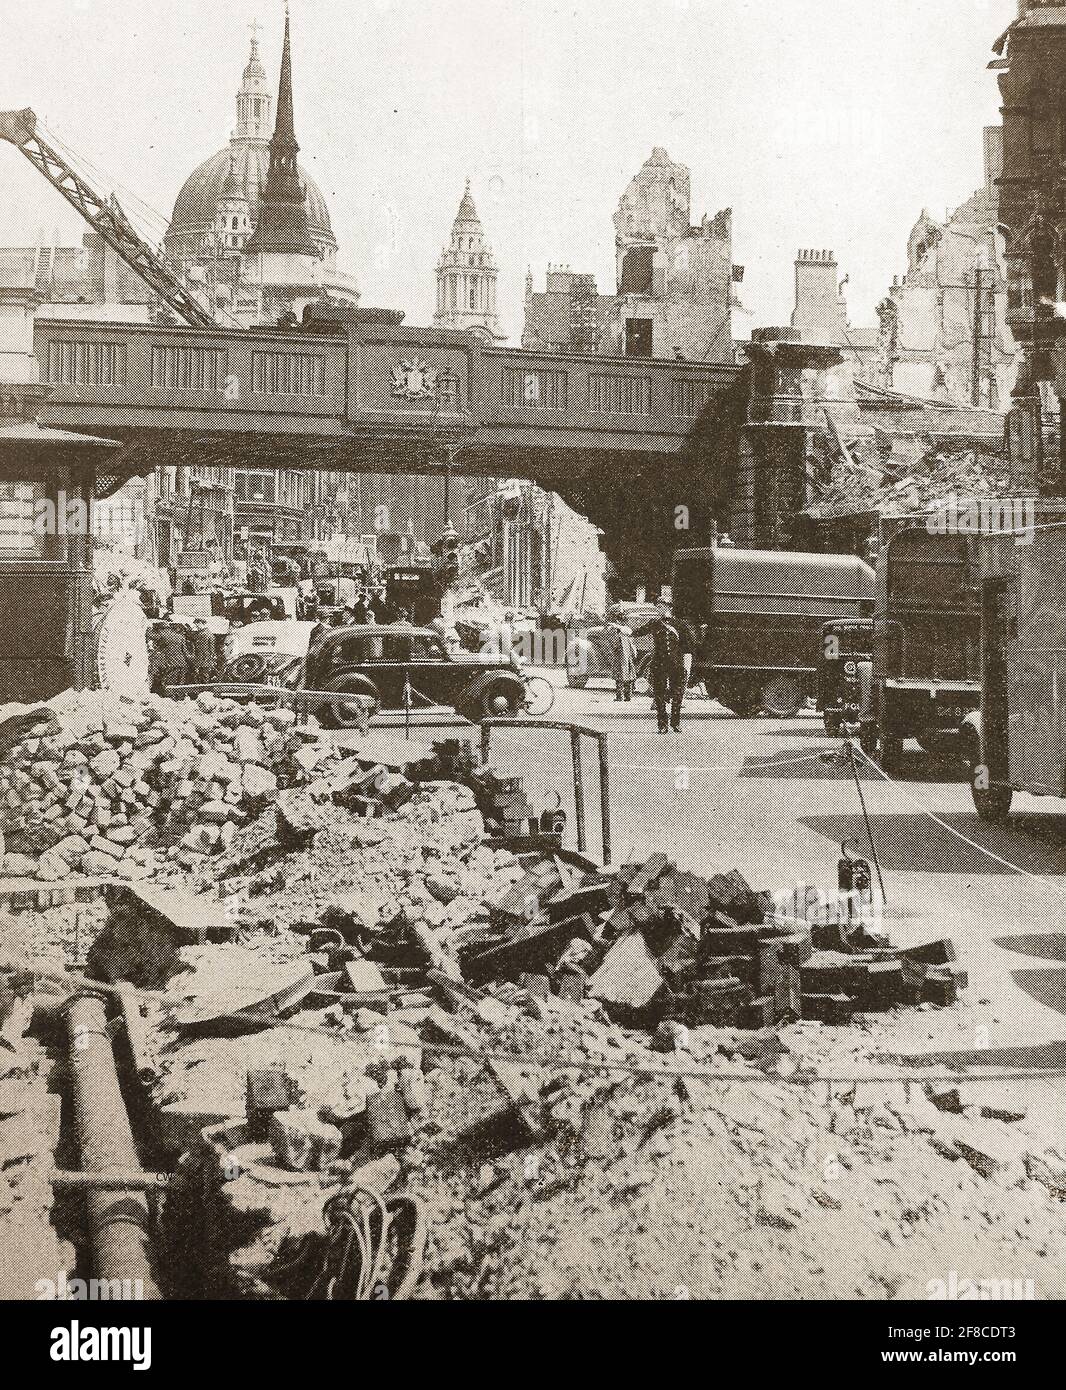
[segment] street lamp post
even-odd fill
[[[440,558],[441,615],[450,621],[453,605],[453,587],[458,577],[458,537],[451,523],[450,505],[451,501],[451,474],[455,455],[460,446],[447,441],[443,445],[444,521],[441,536],[433,548]],[[434,393],[434,406],[432,417],[434,428],[441,413],[458,414],[461,383],[459,376],[446,366],[438,372]]]
[[[438,417],[443,410],[453,414],[457,411],[461,384],[458,375],[445,365],[437,375],[434,397],[433,424],[436,425]],[[445,529],[450,529],[450,502],[451,474],[456,446],[450,443],[444,445],[444,521]]]

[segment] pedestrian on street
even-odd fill
[[[636,672],[636,648],[632,633],[624,621],[620,610],[616,608],[611,610],[606,630],[606,639],[610,660],[612,677],[616,687],[615,702],[631,701]]]
[[[384,588],[378,588],[373,592],[370,602],[370,607],[373,613],[374,619],[377,624],[386,624],[390,622],[392,617],[390,606],[387,602]]]
[[[680,634],[673,621],[671,606],[662,602],[657,605],[656,617],[633,636],[649,633],[653,641],[653,650],[649,670],[649,674],[660,733],[681,731],[681,708],[685,688],[686,670],[684,649]],[[667,702],[669,702],[669,719],[667,712]]]

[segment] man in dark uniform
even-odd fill
[[[196,618],[193,623],[192,635],[190,639],[193,683],[207,684],[215,680],[217,673],[217,648],[215,636],[208,628],[206,620],[202,618]]]
[[[152,688],[156,693],[163,694],[168,686],[187,683],[190,650],[185,629],[179,624],[158,624],[153,632],[153,644],[150,668],[153,680]]]
[[[681,709],[686,678],[684,647],[678,628],[674,625],[670,606],[660,603],[655,619],[642,630],[650,633],[654,643],[649,672],[660,733],[680,732]],[[667,700],[670,706],[668,722]]]

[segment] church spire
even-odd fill
[[[290,35],[288,7],[286,5],[284,37],[280,75],[277,113],[274,137],[274,142],[284,141],[292,147],[294,154],[298,149],[295,138],[291,81],[291,64]]]
[[[255,231],[245,246],[245,254],[272,253],[317,255],[309,233],[306,208],[306,193],[300,182],[297,158],[299,147],[295,139],[291,79],[291,58],[289,17],[287,6],[275,126],[270,143],[270,163],[266,181],[262,191],[259,218]]]

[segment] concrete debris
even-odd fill
[[[967,444],[965,448],[927,447],[916,437],[895,439],[892,456],[886,457],[880,439],[855,440],[847,457],[834,452],[827,480],[819,486],[817,502],[806,510],[808,515],[823,518],[858,512],[877,512],[883,515],[912,514],[954,505],[963,497],[975,508],[1000,496],[1012,496],[1010,469],[1005,456],[997,449]]]
[[[227,851],[239,829],[255,819],[270,800],[324,773],[340,756],[336,749],[318,748],[310,764],[303,754],[318,738],[317,724],[295,725],[290,710],[268,710],[203,693],[193,701],[154,700],[134,703],[99,691],[67,692],[37,711],[21,712],[4,722],[0,768],[0,829],[5,851],[0,871],[7,876],[32,876],[45,883],[62,883],[82,875],[143,880],[171,872],[192,870]]]
[[[358,1189],[419,1200],[430,1231],[419,1297],[629,1296],[683,1285],[695,1296],[873,1295],[898,1273],[900,1235],[926,1244],[949,1212],[957,1224],[952,1268],[1010,1250],[1021,1221],[1057,1251],[1052,1206],[1066,1183],[1066,1159],[1036,1137],[1014,1092],[963,1078],[950,1087],[914,1086],[866,1051],[869,1084],[807,1086],[818,1047],[828,1072],[854,1067],[841,1023],[875,1027],[879,1011],[952,1000],[963,981],[950,940],[899,950],[864,927],[807,925],[775,917],[773,899],[733,871],[703,877],[681,871],[664,855],[601,870],[525,823],[518,850],[497,835],[500,791],[455,747],[396,772],[336,749],[298,761],[313,740],[262,711],[247,725],[242,707],[211,700],[190,704],[185,722],[153,705],[91,715],[61,732],[20,722],[3,767],[19,797],[18,771],[46,761],[59,783],[81,768],[119,823],[58,826],[55,840],[22,823],[13,852],[65,858],[71,878],[94,852],[121,863],[147,840],[157,862],[155,882],[111,881],[85,921],[75,888],[38,882],[34,892],[70,899],[6,917],[9,938],[65,962],[80,957],[96,979],[129,981],[140,990],[136,1067],[153,1118],[153,1140],[175,1170],[165,1204],[182,1262],[195,1264],[200,1297],[303,1297],[289,1282],[304,1238],[323,1236],[327,1199]],[[36,1106],[4,1081],[0,1052],[0,1149],[17,1172],[31,1162],[22,1121]],[[19,1023],[23,972],[0,975],[0,1015]],[[144,775],[147,827],[114,808]],[[128,787],[119,778],[139,748],[153,750],[168,746]],[[159,862],[181,868],[181,892],[171,886]],[[0,1235],[10,1192],[0,1183]]]
[[[341,1151],[342,1135],[338,1128],[321,1120],[309,1110],[285,1109],[271,1113],[268,1124],[268,1135],[275,1158],[282,1167],[297,1171],[310,1170],[325,1171]]]

